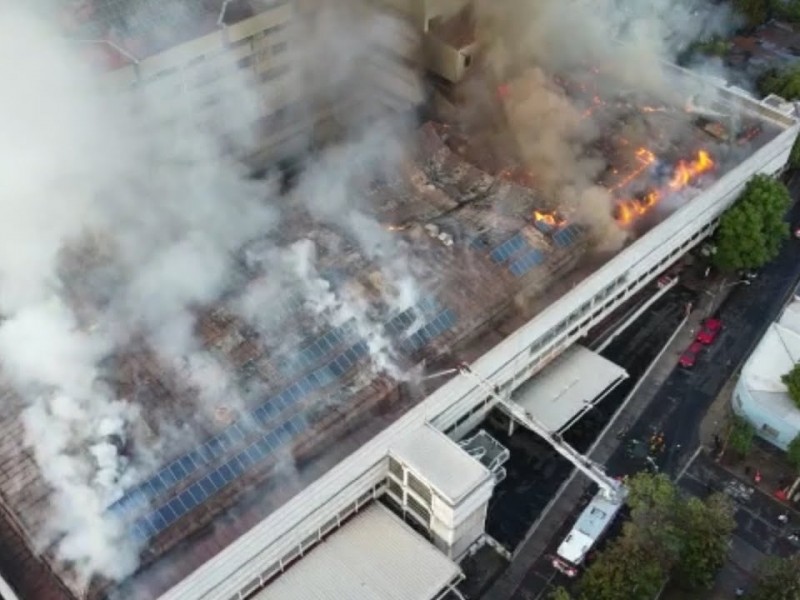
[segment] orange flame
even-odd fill
[[[697,159],[688,163],[682,160],[678,164],[672,178],[669,183],[670,190],[679,190],[686,186],[695,178],[713,168],[714,162],[705,150],[699,151]]]
[[[533,217],[536,222],[543,223],[550,227],[560,227],[565,224],[565,220],[561,216],[554,212],[550,213],[546,213],[538,211],[534,211]]]
[[[640,199],[624,199],[617,202],[615,213],[616,220],[623,226],[628,225],[651,210],[666,193],[677,191],[687,186],[696,178],[712,169],[715,164],[709,153],[702,149],[698,154],[696,159],[691,161],[679,161],[671,178],[665,189],[651,191],[644,197]],[[637,158],[642,159],[637,150]]]
[[[635,156],[640,165],[631,173],[622,180],[617,183],[612,189],[619,189],[626,186],[654,163],[656,158],[653,152],[644,147],[640,147],[635,151]]]

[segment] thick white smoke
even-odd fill
[[[273,211],[264,203],[269,191],[245,177],[245,172],[226,159],[214,133],[192,119],[178,118],[170,128],[145,126],[178,115],[183,107],[158,89],[139,98],[143,119],[135,118],[129,100],[99,93],[99,76],[89,71],[72,45],[44,20],[25,11],[6,7],[0,14],[0,72],[9,85],[0,102],[3,136],[0,146],[0,179],[3,183],[3,218],[0,228],[0,358],[4,373],[30,403],[23,416],[27,437],[44,476],[53,489],[53,513],[41,543],[57,542],[58,553],[84,578],[97,573],[117,580],[129,574],[137,564],[138,551],[123,526],[105,513],[109,503],[135,476],[123,451],[137,419],[137,408],[99,383],[97,363],[134,334],[145,331],[158,354],[183,358],[188,378],[207,394],[214,394],[207,374],[219,384],[220,373],[197,348],[192,335],[192,306],[213,301],[226,285],[232,253],[245,240],[269,229],[275,221]],[[100,279],[101,286],[80,278],[81,259],[65,259],[64,249],[80,242],[114,277]],[[233,114],[244,123],[254,119],[256,106],[244,80],[229,92],[240,99]]]
[[[103,76],[89,69],[80,51],[85,47],[66,41],[54,23],[17,6],[0,11],[0,75],[5,83],[0,103],[0,178],[3,188],[0,234],[0,363],[3,372],[28,403],[23,416],[27,441],[52,492],[52,513],[40,541],[72,565],[84,585],[95,574],[119,581],[137,568],[139,551],[123,525],[105,509],[122,491],[164,460],[158,457],[179,433],[166,422],[158,432],[143,425],[137,406],[102,383],[99,363],[132,340],[144,339],[160,361],[198,393],[199,415],[213,413],[213,408],[240,401],[231,369],[203,349],[194,334],[197,307],[210,304],[235,283],[233,264],[242,245],[276,230],[285,200],[267,183],[250,179],[246,170],[231,157],[231,148],[242,154],[255,147],[253,121],[275,109],[269,102],[298,89],[277,89],[267,96],[243,73],[229,74],[214,106],[202,108],[191,92],[176,94],[169,76],[134,95],[110,95],[101,91]],[[391,369],[390,350],[362,297],[334,294],[315,270],[315,244],[307,240],[282,249],[266,241],[267,277],[256,281],[232,304],[262,332],[270,331],[269,315],[291,294],[300,292],[308,309],[333,326],[352,319],[374,352],[375,370]],[[386,294],[387,303],[402,309],[414,303],[417,289],[393,241],[354,196],[359,172],[347,171],[332,190],[343,161],[322,156],[296,197],[318,219],[337,226],[357,240],[363,253],[387,270],[386,279],[401,281]],[[356,64],[385,26],[382,21],[362,35],[334,36],[330,21],[316,22],[318,51],[294,53],[296,72],[306,72],[325,62],[326,77],[307,90],[312,112],[348,88],[354,103],[375,104]],[[345,152],[356,164],[391,147],[387,135],[362,138]],[[307,78],[290,77],[280,85],[305,85]],[[348,52],[334,52],[336,42],[346,40]],[[173,1],[168,8],[182,13],[187,5]]]

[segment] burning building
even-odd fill
[[[64,553],[63,539],[43,538],[54,496],[46,465],[28,450],[31,433],[19,425],[30,414],[13,384],[4,389],[0,539],[16,551],[4,564],[10,583],[25,597],[221,598],[292,597],[292,573],[321,559],[326,570],[324,547],[353,548],[342,537],[372,531],[359,545],[377,544],[381,535],[413,549],[420,555],[432,550],[377,508],[381,499],[428,532],[435,547],[430,583],[436,595],[459,580],[457,561],[482,539],[487,506],[505,449],[480,436],[455,444],[491,410],[493,402],[475,383],[452,372],[465,361],[506,395],[511,393],[708,235],[751,175],[782,170],[799,127],[792,117],[728,88],[711,86],[713,99],[704,109],[632,91],[601,68],[551,77],[552,93],[571,102],[570,125],[591,119],[598,133],[569,147],[591,174],[584,187],[543,149],[525,136],[525,120],[548,118],[528,103],[539,88],[525,72],[492,87],[480,120],[461,118],[457,89],[479,62],[475,37],[456,34],[470,14],[422,1],[383,3],[402,15],[369,53],[356,93],[302,95],[303,88],[288,86],[252,124],[261,135],[246,157],[257,164],[312,150],[322,154],[307,178],[281,196],[281,225],[225,252],[235,256],[220,294],[189,304],[196,354],[167,361],[159,335],[169,327],[132,327],[124,345],[103,353],[96,378],[110,398],[127,400],[136,412],[123,427],[109,423],[95,447],[99,464],[109,453],[126,464],[148,465],[116,484],[100,513],[118,537],[136,548],[136,563],[123,574],[86,577],[78,551]],[[107,70],[108,86],[158,87],[163,97],[209,76],[208,63],[232,63],[254,76],[261,92],[274,94],[273,82],[291,77],[287,31],[305,3],[205,2],[203,15],[170,41],[149,21],[136,28],[118,14],[118,2],[79,2],[72,32]],[[314,204],[314,167],[325,162],[325,148],[343,148],[341,162],[357,165],[342,138],[354,114],[365,120],[386,110],[408,112],[423,100],[415,74],[420,44],[436,75],[432,88],[453,104],[415,127],[392,169],[352,168],[322,180],[324,200],[347,178],[345,193],[359,197],[358,208]],[[116,244],[98,237],[61,254],[61,293],[82,335],[105,326],[116,284]],[[687,71],[665,66],[678,99],[706,82]],[[138,459],[156,447],[157,465]],[[605,248],[609,227],[622,242]],[[168,16],[145,11],[155,22]]]

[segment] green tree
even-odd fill
[[[770,18],[772,6],[770,0],[735,0],[734,5],[738,12],[744,16],[749,26],[754,27],[764,23]]]
[[[790,155],[788,163],[791,168],[796,168],[800,167],[800,137],[798,137],[793,145]]]
[[[578,600],[651,598],[669,577],[673,577],[683,588],[694,589],[711,586],[717,572],[726,559],[728,541],[735,525],[732,507],[726,497],[716,495],[704,500],[683,497],[672,482],[663,474],[654,475],[642,473],[631,478],[627,483],[630,520],[624,524],[622,536],[597,557],[578,584]]]
[[[717,250],[714,256],[714,262],[720,269],[730,271],[734,270],[758,268],[776,257],[783,242],[789,236],[789,228],[783,217],[790,203],[790,194],[783,183],[765,175],[756,175],[747,184],[742,194],[735,204],[723,215],[716,233],[716,244]]]
[[[728,440],[729,447],[742,456],[747,456],[751,449],[755,434],[755,429],[748,421],[738,416],[734,416]]]
[[[572,600],[572,596],[564,587],[560,586],[551,592],[549,596],[549,600]]]
[[[798,434],[790,443],[787,449],[787,459],[794,468],[800,471],[800,434]]]
[[[775,94],[788,101],[800,99],[800,67],[794,66],[782,70],[774,69],[767,70],[758,80],[757,85],[760,93],[765,96],[771,94]]]
[[[577,587],[579,600],[652,600],[667,578],[667,574],[657,560],[634,542],[624,536],[611,544],[606,550],[601,553],[584,574]]]
[[[795,23],[800,21],[800,0],[773,0],[773,9],[776,17],[782,20]]]
[[[689,498],[681,504],[677,512],[681,534],[681,547],[678,560],[672,571],[672,576],[679,586],[689,589],[711,588],[715,579],[715,575],[727,560],[728,542],[735,527],[732,505],[726,497],[716,494],[703,501],[697,498]]]
[[[795,404],[800,408],[800,363],[796,363],[790,371],[782,376],[781,380],[787,387],[789,395]]]
[[[682,541],[677,515],[680,498],[674,485],[665,474],[653,474],[641,473],[629,479],[627,485],[629,492],[627,500],[631,510],[631,519],[624,527],[624,534],[644,550],[661,565],[665,572],[669,571],[679,559]]]
[[[800,596],[800,555],[795,555],[789,558],[778,559],[774,558],[768,559],[759,572],[756,588],[752,594],[748,595],[748,600],[797,600]]]

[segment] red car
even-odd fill
[[[708,346],[714,342],[722,328],[722,323],[720,319],[710,318],[705,320],[701,326],[701,328],[696,337],[696,341]]]
[[[691,344],[689,348],[685,350],[679,359],[679,365],[685,368],[690,368],[694,366],[698,355],[703,350],[703,345],[699,342],[696,341]]]

